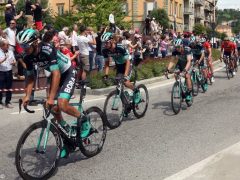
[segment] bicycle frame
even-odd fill
[[[80,146],[75,142],[78,142],[80,136],[79,133],[80,122],[78,120],[77,123],[77,141],[74,139],[69,135],[71,133],[66,132],[59,123],[56,122],[51,120],[50,116],[51,112],[47,113],[47,111],[44,106],[44,112],[43,117],[45,121],[47,121],[46,135],[45,135],[43,147],[43,151],[45,152],[49,136],[50,126],[53,125],[60,133],[61,137],[65,140],[74,148],[76,148],[76,146]],[[84,85],[80,85],[82,86],[81,91],[79,103],[70,103],[71,106],[77,106],[80,113],[82,113],[84,112],[83,107],[84,97],[85,99],[86,93],[86,86]],[[37,146],[37,151],[40,151],[40,147],[45,129],[42,129],[38,139]],[[88,121],[84,122],[83,123],[83,124],[86,123],[85,126],[90,126],[90,122]],[[81,134],[81,137],[85,137],[86,135]],[[90,130],[90,127],[87,133],[84,134],[88,134]]]

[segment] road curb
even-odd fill
[[[110,86],[110,87],[99,89],[87,89],[87,94],[92,95],[105,95],[109,93],[115,89],[117,87],[115,86]],[[165,79],[166,81],[166,77],[164,76],[159,76],[161,77],[156,77],[152,78],[139,81],[137,81],[137,84],[143,84],[147,85],[155,83],[164,81]],[[215,66],[222,62],[219,60],[215,61],[213,63],[214,67]],[[169,79],[172,79],[174,77],[172,73],[170,76],[169,74]]]

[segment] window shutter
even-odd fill
[[[144,2],[144,20],[146,18],[148,14],[147,9],[147,4],[148,3]]]
[[[158,7],[157,1],[155,1],[154,4],[154,9],[157,9]]]
[[[128,16],[129,14],[129,9],[127,1],[126,4],[126,11],[125,15]]]

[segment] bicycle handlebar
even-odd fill
[[[31,113],[35,113],[35,111],[33,110],[28,109],[28,107],[27,106],[23,106],[24,110],[27,112],[33,114]],[[19,99],[19,114],[21,111],[22,107],[22,103],[23,103],[22,99]],[[41,104],[41,105],[45,104],[45,100],[38,100],[33,102],[36,102],[36,104]]]

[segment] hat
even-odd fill
[[[13,6],[11,4],[7,4],[6,7],[7,8],[9,8]]]

